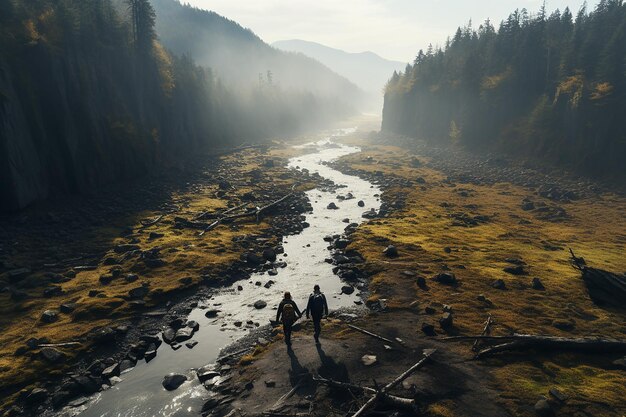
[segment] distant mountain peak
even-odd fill
[[[275,41],[272,46],[281,50],[301,53],[317,60],[339,74],[354,82],[365,91],[379,95],[391,74],[395,71],[401,71],[405,68],[406,63],[386,59],[371,51],[355,52],[349,52],[336,48],[327,46],[316,42],[298,39]]]

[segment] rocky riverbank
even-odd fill
[[[164,328],[173,330],[172,347],[193,348],[194,323],[187,323],[186,316],[211,290],[241,279],[258,270],[284,267],[284,263],[275,262],[282,236],[300,232],[306,225],[301,214],[311,209],[303,190],[318,186],[332,186],[318,177],[285,168],[285,158],[296,151],[280,149],[250,149],[220,157],[199,160],[195,165],[125,187],[112,187],[93,197],[62,201],[1,219],[0,263],[2,326],[0,361],[2,404],[7,415],[32,415],[51,407],[58,408],[70,402],[79,407],[82,398],[118,381],[118,376],[141,360],[157,360],[161,340],[158,335]]]
[[[481,334],[489,317],[491,334],[529,333],[570,338],[585,337],[626,338],[623,326],[626,316],[623,310],[595,305],[577,271],[570,266],[568,246],[598,268],[619,272],[626,270],[623,257],[626,199],[618,192],[558,171],[549,172],[494,159],[484,160],[457,150],[452,153],[406,142],[400,147],[358,134],[346,139],[363,147],[363,153],[347,156],[332,166],[345,173],[358,175],[382,187],[381,214],[363,213],[370,220],[347,235],[328,238],[332,246],[360,256],[363,262],[337,263],[335,271],[350,278],[353,272],[368,286],[358,285],[370,310],[365,316],[337,313],[325,323],[321,346],[312,344],[312,324],[305,321],[294,339],[293,351],[287,353],[278,330],[273,343],[259,348],[227,370],[228,383],[218,402],[208,402],[205,415],[343,415],[358,410],[369,398],[367,390],[389,382],[420,359],[425,349],[437,349],[422,368],[395,388],[390,394],[410,400],[421,416],[481,416],[532,415],[621,416],[626,410],[624,403],[626,381],[623,352],[599,355],[566,350],[547,351],[531,349],[473,359],[472,347],[480,349],[486,345],[444,341],[444,336]],[[384,415],[402,415],[406,411],[383,401],[376,409]],[[319,377],[364,387],[349,390],[328,387]],[[363,334],[349,324],[384,338]],[[342,260],[340,252],[328,261]]]

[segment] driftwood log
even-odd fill
[[[425,349],[423,355],[423,357],[416,363],[392,381],[380,389],[376,389],[374,395],[351,417],[360,417],[364,415],[380,401],[384,401],[385,397],[389,397],[387,392],[394,388],[408,377],[426,364],[429,359],[436,351],[436,349]]]
[[[234,214],[226,216],[221,217],[216,220],[212,223],[208,225],[204,224],[204,230],[200,232],[199,236],[203,236],[207,232],[213,229],[223,222],[246,217],[256,217],[256,221],[259,222],[262,214],[277,205],[291,197],[295,194],[294,191],[296,185],[294,184],[291,192],[281,198],[261,207],[256,207],[256,209],[244,213]]]
[[[347,390],[359,394],[366,393],[376,395],[377,391],[376,389],[339,381],[331,380],[318,376],[316,376],[312,379],[317,382],[328,386],[332,388]],[[416,405],[414,399],[396,396],[385,393],[378,398],[384,403],[395,408],[412,411],[416,411]]]
[[[393,344],[395,342],[391,340],[379,335],[364,329],[351,324],[347,324],[348,327],[364,334],[368,335],[385,342]]]
[[[609,352],[626,352],[626,340],[598,338],[569,338],[541,335],[519,334],[514,334],[507,336],[486,336],[482,335],[472,336],[455,336],[442,338],[441,340],[449,341],[482,340],[488,342],[499,343],[485,348],[476,353],[475,358],[476,359],[492,354],[505,351],[531,349],[560,350],[576,351],[589,353],[596,352],[602,353]]]
[[[491,326],[493,322],[491,315],[489,315],[484,325],[483,332],[482,330],[481,336],[489,336],[491,332]],[[476,339],[474,342],[472,347],[472,351],[478,351],[479,349],[479,344],[481,343],[481,339]]]

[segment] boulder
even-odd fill
[[[57,349],[50,347],[45,347],[41,349],[40,354],[41,358],[46,362],[53,364],[61,363],[65,360],[66,356],[65,354]]]
[[[366,366],[370,366],[376,364],[377,362],[377,357],[374,355],[363,355],[361,359],[362,363]]]
[[[216,371],[216,368],[214,364],[210,364],[204,366],[200,368],[196,371],[197,376],[200,382],[203,383],[208,380],[221,375],[220,374],[220,373]]]
[[[45,323],[52,323],[57,321],[58,319],[58,314],[56,311],[52,310],[45,310],[42,314],[40,320]]]
[[[364,201],[363,200],[359,200],[357,203],[358,207],[364,207],[365,205]]]
[[[121,361],[119,365],[120,367],[120,373],[124,373],[123,372],[128,370],[134,368],[137,362],[130,359],[125,359]]]
[[[353,293],[354,293],[354,287],[347,285],[346,286],[342,286],[342,288],[341,289],[343,294],[349,295]]]
[[[515,275],[523,275],[527,274],[526,270],[525,270],[523,265],[516,265],[514,266],[509,266],[504,268],[503,271],[510,274]]]
[[[25,397],[25,403],[30,406],[34,406],[39,405],[47,401],[49,395],[47,390],[40,388],[35,388]]]
[[[77,305],[76,303],[63,303],[65,304],[61,304],[59,308],[60,312],[65,313],[63,314],[68,314],[72,312],[76,309]]]
[[[252,252],[248,252],[244,255],[246,263],[252,266],[256,266],[260,265],[264,262],[262,258],[258,255]]]
[[[188,340],[192,337],[194,332],[192,328],[184,327],[177,331],[174,340],[177,342],[182,342]]]
[[[213,318],[217,316],[220,310],[214,309],[210,309],[205,312],[205,317],[209,318]]]
[[[433,277],[433,279],[437,282],[441,284],[448,285],[456,285],[458,282],[456,278],[455,274],[447,272],[442,272]]]
[[[145,286],[142,286],[131,289],[128,294],[129,294],[130,298],[135,299],[141,299],[145,297],[149,292],[149,288]]]
[[[266,307],[267,305],[267,303],[266,302],[262,300],[259,300],[254,303],[254,307],[257,309],[262,309]]]
[[[175,390],[187,380],[187,378],[185,375],[177,374],[166,375],[163,379],[162,384],[165,389],[169,391]]]
[[[554,416],[554,411],[551,406],[547,399],[543,398],[539,400],[538,400],[534,406],[534,410],[537,416],[544,417],[549,417]]]
[[[102,377],[109,379],[109,378],[120,375],[120,365],[119,363],[115,363],[102,371]]]
[[[552,323],[553,327],[565,331],[570,331],[574,329],[576,324],[574,320],[570,319],[555,319]]]
[[[439,323],[442,329],[449,329],[453,324],[453,318],[452,313],[448,312],[444,312],[439,320]]]
[[[119,244],[121,245],[117,245],[114,249],[115,252],[119,254],[128,252],[136,250],[139,250],[139,246],[134,244]]]
[[[335,210],[340,208],[333,202],[332,202],[327,205],[327,209]]]
[[[191,320],[186,323],[186,327],[191,328],[194,332],[199,330],[200,325],[199,324],[199,323],[194,320]]]
[[[531,285],[533,289],[543,291],[541,290],[545,290],[545,288],[542,282],[539,277],[535,277],[532,279],[532,283]]]
[[[397,257],[398,255],[398,251],[396,247],[392,245],[388,245],[383,251],[383,254],[387,256],[388,257]]]
[[[265,250],[264,248],[262,255],[264,260],[272,262],[276,261],[277,255],[274,249],[270,248],[266,248]]]
[[[504,290],[506,289],[506,285],[503,279],[495,279],[491,284],[492,287],[496,289]]]
[[[424,322],[423,324],[422,322],[421,328],[422,332],[429,336],[435,336],[436,334],[434,326],[432,324]]]
[[[176,330],[170,327],[163,331],[162,335],[164,343],[170,344],[174,342],[177,334]]]

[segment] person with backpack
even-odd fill
[[[320,287],[316,284],[314,287],[314,291],[309,297],[309,298],[306,310],[306,317],[312,316],[314,327],[314,337],[316,344],[320,344],[319,340],[319,336],[321,332],[321,318],[328,315],[328,307],[325,295],[320,291]]]
[[[292,300],[290,292],[285,292],[283,300],[280,303],[277,311],[276,322],[280,322],[282,317],[283,330],[286,344],[289,349],[291,346],[291,339],[292,327],[296,320],[302,317],[302,314],[295,302]]]

